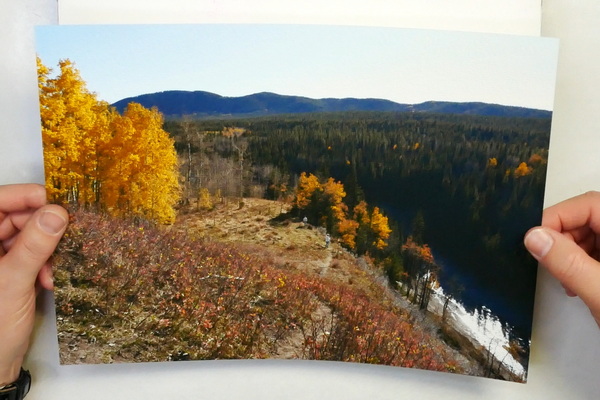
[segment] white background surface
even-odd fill
[[[478,378],[397,368],[322,362],[272,361],[236,361],[94,366],[59,366],[51,298],[46,295],[27,365],[34,375],[34,385],[28,399],[171,399],[383,399],[400,398],[423,399],[594,399],[600,396],[600,332],[579,300],[566,298],[558,284],[542,272],[539,281],[529,382],[525,385]],[[173,1],[103,1],[63,0],[60,11],[61,22],[147,22],[305,22],[405,26],[426,22],[430,27],[530,34],[539,34],[539,2],[527,0],[457,0],[452,7],[443,6],[449,1],[424,0],[407,12],[405,0],[295,1],[239,0]],[[543,0],[542,34],[561,38],[561,45],[546,199],[548,205],[587,190],[600,189],[600,89],[600,4],[595,0]],[[0,183],[43,181],[35,73],[32,24],[57,22],[57,3],[52,0],[0,0]],[[187,6],[194,11],[182,14],[173,11]],[[426,20],[427,11],[436,18]]]
[[[59,23],[64,24],[117,23],[303,23],[392,26],[414,28],[448,29],[538,35],[540,26],[540,0],[332,0],[156,0],[152,1],[134,0],[59,0]]]

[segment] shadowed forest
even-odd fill
[[[488,308],[504,322],[511,340],[505,350],[526,369],[537,266],[520,244],[525,230],[540,222],[551,119],[389,112],[349,112],[281,115],[250,118],[196,119],[192,116],[164,121],[160,110],[131,103],[121,113],[89,92],[72,62],[64,60],[56,77],[39,60],[40,99],[48,196],[72,210],[72,223],[56,257],[56,303],[62,363],[241,358],[295,358],[376,363],[479,375],[521,381],[526,378],[461,338],[445,323],[447,302],[453,297],[472,309]],[[428,301],[441,284],[447,297],[441,317],[427,315]]]
[[[187,200],[205,188],[211,193],[278,199],[293,196],[303,173],[315,174],[323,183],[330,178],[344,186],[343,206],[349,216],[362,201],[388,216],[391,230],[386,246],[368,248],[369,239],[348,247],[359,254],[369,253],[379,259],[392,282],[400,281],[410,273],[402,262],[401,248],[410,236],[417,245],[429,245],[438,262],[437,273],[445,289],[471,306],[485,304],[519,330],[521,337],[529,337],[536,270],[535,264],[520,244],[524,232],[540,220],[542,206],[550,125],[550,119],[532,119],[408,113],[354,113],[293,115],[244,120],[168,121],[164,126],[172,135],[181,158]],[[318,210],[307,207],[294,210],[298,217],[307,216],[312,224],[325,223],[327,229],[343,237],[343,232]],[[486,292],[483,302],[476,292]]]

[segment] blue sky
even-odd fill
[[[36,49],[45,65],[54,68],[60,59],[68,58],[75,63],[90,90],[111,103],[126,97],[166,90],[203,90],[226,96],[240,96],[264,91],[317,98],[333,97],[382,98],[402,103],[418,103],[431,100],[444,101],[476,101],[551,110],[553,104],[558,44],[556,39],[534,37],[388,28],[340,27],[316,25],[122,25],[46,26],[36,27]]]

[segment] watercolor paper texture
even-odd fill
[[[47,186],[50,199],[72,208],[72,223],[55,259],[57,325],[62,364],[261,358],[321,360],[384,364],[522,381],[527,377],[536,266],[520,244],[524,232],[541,218],[557,54],[557,40],[530,37],[383,28],[282,25],[39,26],[36,45],[40,60],[40,94]]]

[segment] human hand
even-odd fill
[[[43,186],[32,184],[0,186],[0,387],[15,381],[19,374],[21,365],[29,344],[35,317],[36,287],[51,290],[53,286],[51,267],[48,261],[64,232],[68,221],[68,214],[62,207],[55,205],[46,205],[46,195]]]
[[[555,277],[560,281],[569,296],[579,296],[589,308],[599,327],[600,324],[600,192],[589,192],[588,193],[566,200],[545,210],[542,221],[542,226],[533,228],[526,234],[524,241],[526,247],[533,256]]]

